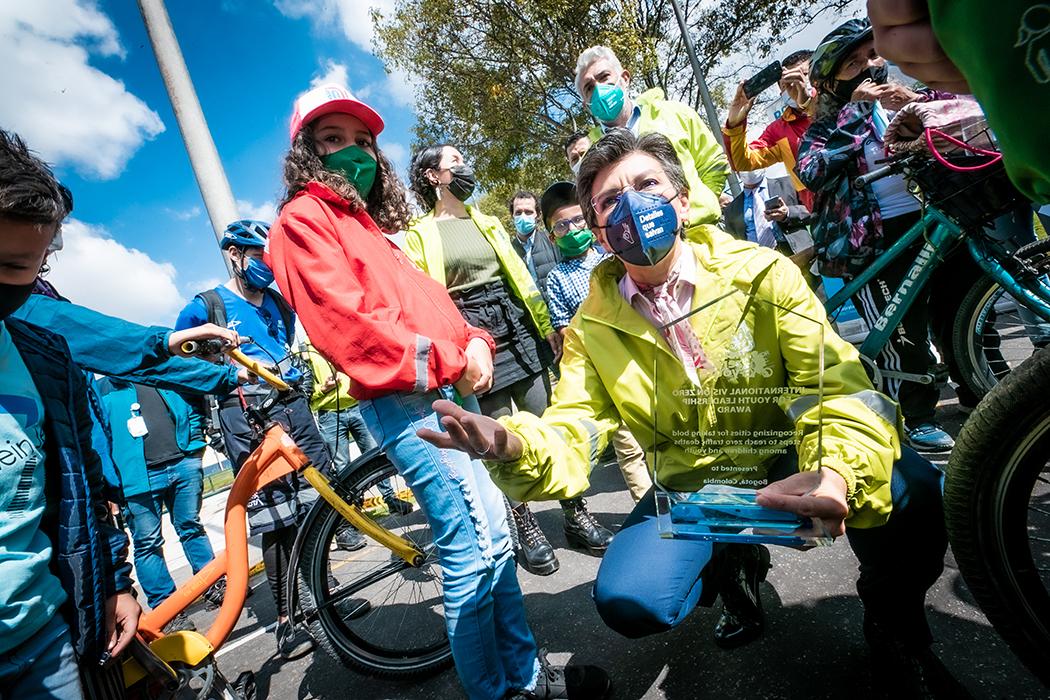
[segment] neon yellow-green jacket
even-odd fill
[[[324,393],[321,388],[333,374],[333,365],[317,351],[312,344],[307,344],[306,349],[301,355],[310,363],[313,381],[313,389],[310,399],[310,407],[312,411],[331,410],[344,410],[352,407],[358,403],[349,393],[351,379],[341,372],[334,372],[338,382],[338,387]]]
[[[690,217],[686,227],[715,223],[721,218],[721,209],[718,198],[724,188],[729,172],[729,164],[724,150],[708,126],[694,110],[684,103],[665,99],[661,88],[654,88],[645,92],[634,101],[640,108],[637,133],[641,135],[654,132],[662,134],[670,140],[682,164],[690,194]],[[604,134],[599,126],[593,126],[589,134],[592,144]],[[689,238],[695,238],[690,230],[686,232]]]
[[[798,447],[800,470],[817,469],[817,394],[819,330],[823,326],[825,355],[822,464],[845,477],[851,527],[870,527],[884,523],[891,510],[890,477],[893,463],[900,455],[900,414],[895,402],[872,389],[855,348],[837,336],[796,265],[774,251],[737,240],[711,226],[700,227],[705,243],[682,243],[681,254],[693,254],[697,260],[695,306],[721,296],[731,286],[752,293],[757,301],[748,305],[746,294],[734,294],[690,317],[714,371],[714,386],[760,395],[790,387],[802,395],[759,404],[746,413],[700,406],[680,389],[690,384],[683,366],[655,326],[634,310],[621,296],[617,283],[626,272],[615,257],[600,264],[592,274],[589,295],[566,331],[560,378],[550,407],[539,417],[523,412],[500,420],[524,442],[525,454],[515,463],[486,463],[495,482],[514,500],[568,499],[587,490],[589,472],[621,419],[641,444],[660,484],[675,491],[697,490],[705,480],[737,476],[763,481],[775,454],[743,449],[700,450],[679,436],[696,434],[703,418],[712,429],[751,438],[757,431],[782,431]],[[740,371],[740,357],[761,360],[761,371]],[[654,368],[659,380],[654,403]]]
[[[508,235],[498,218],[484,214],[474,207],[467,205],[466,209],[484,237],[493,248],[512,291],[525,304],[532,322],[542,339],[554,332],[548,309],[540,292],[523,261],[513,248]],[[433,211],[412,221],[405,233],[405,254],[425,272],[443,285],[447,286],[442,242]]]

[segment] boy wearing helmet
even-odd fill
[[[209,322],[226,327],[252,340],[239,346],[245,355],[278,372],[288,382],[293,384],[302,378],[302,373],[291,361],[295,330],[295,315],[279,292],[269,287],[275,277],[262,258],[270,226],[263,222],[240,219],[227,226],[220,244],[234,274],[227,282],[197,295],[181,312],[175,324],[176,331]],[[278,625],[276,632],[279,653],[286,658],[297,656],[313,648],[314,642],[305,631],[293,628],[285,593],[289,563],[302,503],[314,499],[299,492],[308,487],[296,474],[272,483],[255,494],[247,505],[248,519],[252,534],[262,534],[263,557],[269,585],[277,607]],[[257,384],[240,387],[232,394],[220,398],[219,419],[226,453],[237,471],[253,450],[252,432],[243,414],[244,406],[261,402],[269,392],[267,387]],[[294,391],[270,408],[269,417],[281,424],[314,465],[324,471],[332,460],[317,428],[306,397]],[[364,546],[363,537],[353,529],[341,533],[341,544],[353,550]],[[350,615],[362,614],[367,609],[367,602],[357,601],[347,610]]]

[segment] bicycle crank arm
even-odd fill
[[[302,472],[305,479],[317,490],[318,494],[330,504],[360,532],[391,551],[410,565],[417,568],[423,565],[426,557],[414,544],[382,527],[362,512],[357,506],[346,502],[331,486],[328,478],[313,466],[307,466]]]
[[[883,379],[895,379],[912,382],[925,385],[929,385],[935,383],[935,377],[931,374],[918,374],[887,370],[884,369],[879,371]]]

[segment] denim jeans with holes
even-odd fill
[[[429,521],[443,572],[445,619],[458,675],[471,700],[502,699],[508,690],[533,688],[538,670],[536,645],[525,618],[522,594],[518,582],[503,496],[491,480],[483,464],[458,451],[440,450],[415,435],[419,428],[442,429],[431,404],[438,398],[453,399],[451,387],[425,393],[395,393],[360,403],[362,417],[371,432],[414,493]],[[463,401],[464,408],[477,413],[477,401],[472,396]]]

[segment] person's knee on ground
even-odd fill
[[[672,609],[668,607],[662,607],[654,600],[645,598],[635,581],[623,578],[599,577],[595,582],[592,593],[597,612],[607,627],[629,639],[635,639],[672,630],[681,620],[681,608],[677,606]]]

